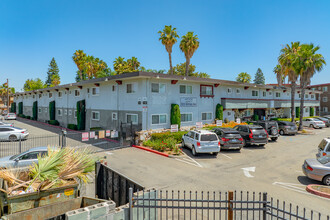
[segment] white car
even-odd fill
[[[9,127],[11,126],[6,127],[4,126],[0,126],[0,141],[15,141],[20,139],[23,140],[27,138],[29,134],[27,130],[15,127]]]
[[[326,156],[330,157],[330,137],[328,138],[324,138],[321,142],[318,147],[318,153],[316,155],[317,158],[321,157]]]
[[[14,113],[8,113],[7,116],[6,114],[4,118],[7,120],[16,120],[16,114]]]
[[[0,127],[6,126],[9,127],[7,126],[13,127],[13,124],[11,124],[0,121]]]
[[[320,120],[312,118],[304,118],[302,122],[303,126],[314,128],[325,128],[326,126],[324,122]]]
[[[197,130],[193,131],[190,131],[182,137],[182,146],[190,148],[192,150],[192,154],[195,156],[199,153],[211,153],[215,155],[219,154],[220,148],[220,142],[217,135],[213,132],[208,131],[204,130]]]

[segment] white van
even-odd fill
[[[182,137],[182,147],[187,147],[191,149],[192,153],[195,157],[198,153],[211,153],[215,155],[219,154],[220,148],[220,142],[217,135],[213,132],[208,131],[204,130],[196,130],[194,131],[190,131]]]
[[[330,138],[324,138],[321,142],[318,147],[318,153],[316,155],[317,158],[325,156],[330,156]]]

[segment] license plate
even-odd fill
[[[264,135],[259,135],[259,138],[262,138],[263,136]]]
[[[238,140],[236,139],[232,139],[232,142],[238,142]]]

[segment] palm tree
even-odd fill
[[[300,42],[291,42],[291,47],[288,43],[284,48],[281,49],[281,53],[279,57],[278,56],[278,61],[281,66],[282,73],[281,74],[284,78],[288,77],[288,81],[290,82],[291,86],[291,121],[294,122],[295,118],[295,99],[296,83],[298,79],[299,75],[296,68],[295,67],[294,63],[297,56],[297,52],[299,51],[301,47]]]
[[[167,26],[165,24],[165,28],[161,31],[157,32],[160,34],[160,38],[159,39],[161,42],[165,47],[169,55],[169,59],[170,69],[171,74],[173,74],[172,61],[171,57],[172,49],[173,45],[177,42],[177,38],[179,38],[179,36],[176,31],[176,28],[172,28],[172,26],[171,25]]]
[[[84,61],[86,57],[86,54],[82,51],[84,50],[76,50],[74,54],[73,55],[73,60],[77,66],[77,67],[79,71],[79,76],[82,81],[83,79],[83,71],[85,68],[85,64],[84,66],[85,61]]]
[[[236,79],[237,82],[248,83],[250,83],[251,80],[251,76],[246,72],[242,72],[240,73],[239,73]]]
[[[299,70],[300,78],[301,95],[300,108],[302,112],[304,108],[304,106],[305,90],[310,83],[311,83],[311,79],[314,75],[316,72],[320,72],[326,64],[324,57],[316,52],[321,48],[319,46],[315,46],[311,43],[312,44],[304,44],[301,46],[301,50],[298,51],[298,55],[295,62],[296,66],[296,68]],[[302,130],[302,126],[303,114],[300,114],[299,123],[299,130]]]
[[[138,69],[140,65],[140,63],[136,57],[132,57],[132,58],[127,60],[127,64],[128,64],[132,72],[134,71],[138,71]]]
[[[186,66],[185,75],[188,76],[190,60],[194,53],[198,48],[199,47],[199,43],[197,35],[193,35],[195,34],[192,32],[188,32],[186,35],[182,36],[181,42],[180,43],[180,47],[181,51],[185,54],[186,62]]]
[[[274,67],[273,71],[276,75],[277,81],[279,86],[282,86],[284,79],[285,81],[284,74],[282,72],[282,66],[278,64],[278,65],[275,66],[277,67]]]
[[[114,70],[118,73],[116,74],[121,74],[123,72],[123,68],[127,65],[125,59],[125,58],[119,56],[118,59],[117,57],[113,63]]]

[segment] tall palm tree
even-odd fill
[[[85,67],[85,62],[86,54],[82,51],[84,50],[76,50],[75,53],[74,53],[72,58],[75,63],[76,64],[79,71],[79,76],[82,81],[83,79],[83,71]]]
[[[192,57],[194,53],[198,48],[199,47],[199,43],[197,35],[193,35],[195,34],[192,32],[188,32],[186,35],[182,36],[180,44],[180,48],[183,53],[185,54],[186,62],[186,66],[185,75],[188,76],[190,60]]]
[[[177,38],[179,38],[179,36],[176,31],[176,28],[172,28],[172,26],[171,25],[167,26],[165,24],[165,28],[161,31],[158,32],[160,35],[159,39],[164,46],[169,55],[170,73],[173,74],[172,61],[171,54],[173,45],[177,42]]]
[[[284,79],[285,81],[284,74],[282,72],[282,66],[278,64],[278,65],[275,66],[273,70],[273,71],[276,75],[277,81],[279,86],[282,86]]]
[[[290,82],[291,86],[291,121],[294,122],[295,118],[295,101],[296,83],[298,79],[299,75],[296,68],[295,68],[293,63],[297,56],[297,52],[299,51],[301,47],[300,42],[291,42],[291,45],[287,44],[284,48],[281,49],[280,56],[278,57],[278,61],[281,66],[282,74],[281,74],[284,78],[288,77],[288,81]]]
[[[114,70],[118,73],[116,74],[121,74],[123,71],[123,69],[127,64],[125,60],[125,58],[119,56],[118,59],[117,57],[113,63]]]
[[[127,64],[128,64],[132,72],[134,71],[138,71],[138,69],[140,65],[140,63],[136,57],[132,57],[132,58],[127,60]]]
[[[298,56],[295,63],[296,67],[299,71],[300,77],[301,95],[300,106],[301,111],[303,111],[304,105],[305,91],[307,87],[311,82],[311,78],[313,77],[316,72],[320,72],[326,64],[325,60],[323,56],[317,52],[320,48],[319,46],[315,46],[311,43],[312,44],[303,44],[301,48],[302,49],[298,51]],[[299,130],[302,130],[302,126],[303,114],[300,114],[299,123]]]
[[[237,82],[248,83],[252,82],[251,81],[251,76],[246,72],[242,72],[240,73],[239,73],[236,79]]]

